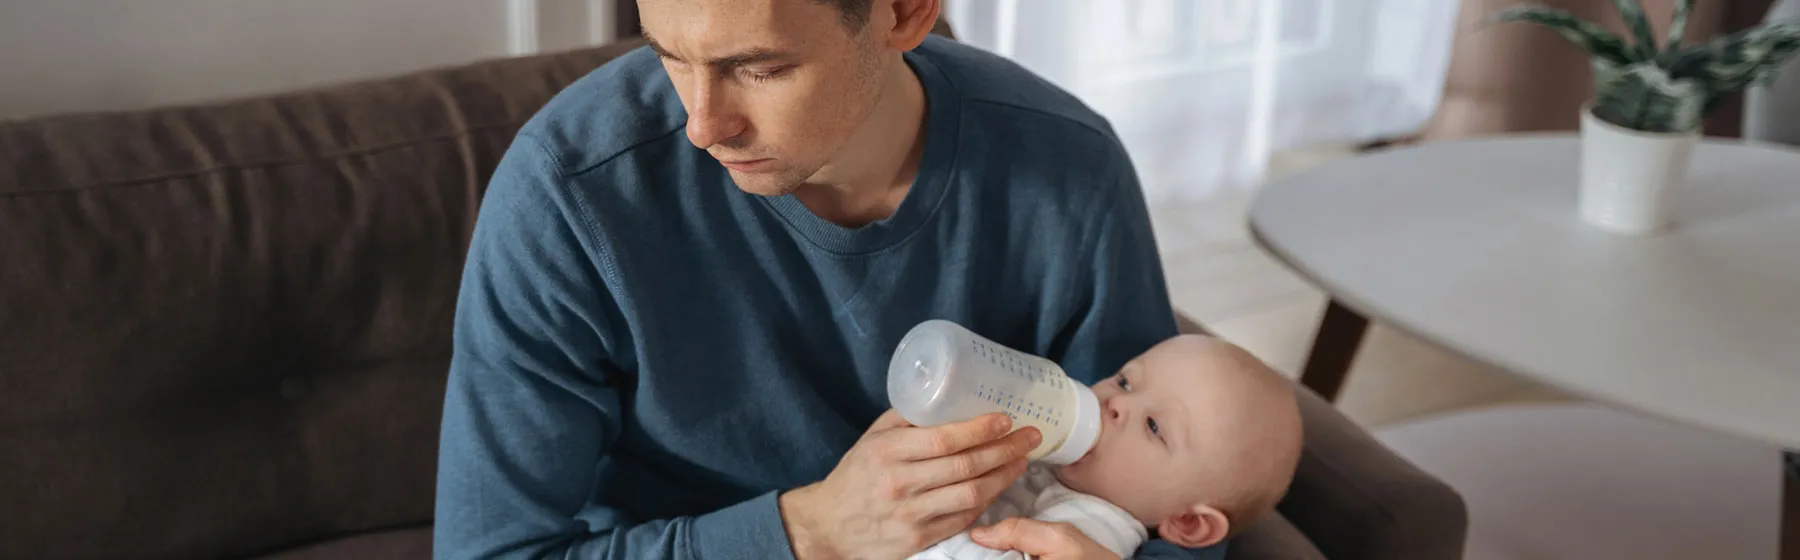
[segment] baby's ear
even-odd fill
[[[1207,505],[1199,505],[1186,512],[1164,519],[1157,527],[1158,536],[1171,543],[1189,549],[1203,548],[1219,543],[1230,532],[1229,521],[1222,511]]]

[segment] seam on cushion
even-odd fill
[[[379,536],[389,533],[400,533],[421,530],[431,530],[434,525],[429,515],[423,520],[395,523],[351,530],[319,537],[311,537],[280,544],[268,545],[247,551],[244,557],[252,559],[287,553],[295,553],[303,549],[335,542],[373,536]],[[426,541],[430,540],[429,533]]]
[[[443,80],[431,80],[430,90],[441,103],[451,122],[452,130],[459,131],[454,142],[462,162],[462,170],[465,174],[469,191],[478,200],[481,196],[483,186],[479,180],[480,172],[477,150],[472,141],[474,127],[469,123],[464,105],[459,103],[451,87],[445,84]]]
[[[30,196],[72,193],[98,189],[139,185],[241,170],[279,167],[343,159],[364,156],[426,144],[466,138],[476,133],[511,127],[520,127],[523,123],[495,123],[475,126],[449,133],[417,138],[396,142],[296,159],[228,164],[150,177],[127,179],[98,183],[34,189],[0,193],[0,199],[24,198]]]
[[[391,355],[344,362],[313,364],[305,368],[284,372],[284,376],[295,375],[312,380],[340,378],[368,374],[373,371],[398,365],[425,363],[439,363],[448,364],[455,350],[448,348],[440,350],[420,346],[399,351]],[[133,418],[147,410],[158,408],[161,402],[147,404],[136,404],[132,406],[113,406],[100,413],[78,416],[64,414],[49,418],[26,418],[22,425],[35,430],[63,429],[88,423],[105,422]],[[262,386],[269,383],[270,378],[231,386],[226,393],[238,394],[248,388]]]

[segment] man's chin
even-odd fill
[[[786,180],[781,174],[773,173],[756,173],[728,170],[728,174],[732,178],[733,182],[741,191],[755,195],[772,197],[783,196],[791,193],[798,187],[799,182]]]

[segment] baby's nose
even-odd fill
[[[1106,413],[1106,418],[1107,422],[1115,425],[1123,421],[1124,416],[1122,408],[1118,399],[1108,399],[1104,406]]]

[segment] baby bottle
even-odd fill
[[[1073,463],[1085,455],[1096,442],[1100,427],[1100,407],[1095,394],[1086,386],[1068,377],[1058,365],[1047,359],[1010,349],[980,336],[955,323],[942,320],[928,320],[916,326],[903,337],[888,366],[887,391],[891,404],[906,421],[916,426],[931,426],[971,419],[991,412],[1004,412],[1012,418],[1014,431],[1029,425],[1038,428],[1043,436],[1040,444],[1027,455],[1030,460],[1059,465]]]

